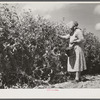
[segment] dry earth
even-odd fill
[[[50,88],[48,89],[53,88],[57,88],[55,89],[59,88],[58,89],[73,88],[100,88],[100,75],[95,75],[97,76],[86,76],[85,75],[86,79],[85,81],[77,82],[79,83],[74,82],[71,80],[70,80],[66,82],[53,85],[41,85],[37,87],[34,88],[38,89],[37,88],[41,89]]]

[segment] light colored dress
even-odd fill
[[[70,43],[74,42],[72,41],[77,41],[75,45],[74,44],[75,56],[69,57],[68,58],[68,62],[67,71],[70,72],[82,71],[88,69],[86,67],[86,63],[84,55],[84,49],[83,51],[84,47],[84,37],[82,31],[80,29],[76,29],[73,35],[71,37],[70,35],[70,40],[69,47],[72,47],[74,45]]]

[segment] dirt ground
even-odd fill
[[[72,88],[100,88],[100,75],[98,75],[92,76],[88,75],[84,77],[87,78],[83,81],[77,82],[79,83],[72,81],[74,80],[69,80],[66,82],[52,85],[41,85],[37,87],[34,88],[38,88],[41,89],[50,88],[48,89],[53,88],[59,89]]]

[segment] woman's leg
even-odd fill
[[[79,82],[80,78],[80,71],[77,71],[76,73],[75,80],[78,80]]]

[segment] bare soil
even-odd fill
[[[92,76],[88,75],[83,77],[85,77],[85,80],[78,82],[72,81],[74,80],[69,80],[66,82],[61,83],[52,85],[41,85],[37,87],[34,88],[38,88],[41,89],[50,88],[48,89],[53,88],[60,89],[73,88],[100,88],[100,75],[98,75]]]

